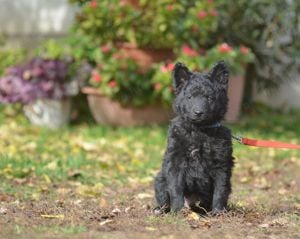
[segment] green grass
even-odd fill
[[[105,215],[105,210],[111,210],[115,207],[136,207],[135,216],[127,215],[115,219],[116,231],[128,232],[129,237],[136,233],[136,224],[141,223],[137,228],[148,236],[149,232],[158,233],[160,228],[164,230],[176,233],[181,231],[192,233],[189,228],[191,218],[186,218],[169,215],[162,217],[153,217],[145,211],[144,206],[151,206],[153,177],[160,168],[166,144],[167,125],[157,126],[118,128],[98,126],[88,119],[88,123],[80,122],[56,131],[31,126],[21,114],[16,114],[10,109],[0,110],[0,205],[15,213],[7,216],[14,223],[6,223],[6,217],[0,217],[0,226],[8,225],[5,235],[15,235],[26,238],[39,235],[42,239],[44,234],[49,237],[70,238],[76,235],[84,237],[93,230],[103,233],[110,225],[100,226],[98,221],[80,218],[83,214],[93,216],[98,211]],[[212,225],[211,238],[217,238],[219,227],[212,228],[220,223],[228,229],[228,233],[232,233],[232,227],[240,227],[241,232],[249,230],[249,225],[245,225],[243,220],[255,220],[251,231],[260,235],[271,232],[273,226],[267,229],[256,226],[264,223],[263,219],[270,223],[277,218],[288,221],[284,233],[296,233],[295,224],[299,223],[299,214],[295,211],[299,209],[300,199],[296,192],[295,176],[300,165],[300,150],[267,149],[243,146],[234,141],[235,168],[233,175],[233,193],[231,197],[232,211],[238,214],[221,222],[217,219],[206,219],[209,221],[193,221],[199,233]],[[252,138],[279,140],[287,142],[300,143],[300,111],[281,112],[260,106],[253,108],[236,124],[227,124],[234,134]],[[40,217],[45,211],[48,215],[64,214],[64,219],[50,219]],[[137,194],[151,194],[145,199],[138,199]],[[78,201],[91,206],[81,207]],[[62,202],[65,207],[57,206],[57,202]],[[282,213],[285,207],[290,207],[286,213]],[[107,201],[105,206],[101,205],[103,199]],[[32,231],[26,227],[30,222]],[[111,237],[118,235],[106,234]],[[44,209],[44,203],[49,206]],[[99,208],[93,212],[94,207]],[[30,215],[24,214],[25,210]]]
[[[54,182],[73,180],[86,184],[93,184],[100,182],[106,185],[113,183],[124,183],[130,180],[148,181],[160,166],[166,142],[167,126],[154,126],[130,128],[118,128],[104,127],[93,124],[87,124],[73,125],[57,131],[48,130],[34,127],[28,124],[21,115],[14,120],[2,116],[0,118],[1,125],[0,160],[0,179],[8,179],[37,178],[42,181],[47,180]],[[288,113],[277,112],[266,108],[259,108],[245,117],[237,124],[229,125],[234,134],[252,138],[270,139],[299,143],[300,127],[296,127],[300,117],[300,111],[292,111]],[[248,160],[259,160],[265,168],[272,167],[272,159],[280,160],[293,157],[298,158],[300,154],[297,150],[282,150],[251,148],[234,143],[235,156],[238,160],[247,156]]]

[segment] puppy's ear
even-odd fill
[[[209,73],[210,78],[212,81],[216,81],[221,84],[227,87],[229,78],[229,70],[227,66],[224,61],[218,61],[213,67]]]
[[[173,76],[173,84],[176,91],[177,92],[179,91],[183,84],[185,82],[189,80],[191,73],[185,65],[179,62],[178,61],[175,65],[172,76]]]

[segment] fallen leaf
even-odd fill
[[[130,207],[126,207],[124,211],[126,212],[124,213],[127,213],[133,209],[135,207],[131,206]]]
[[[93,186],[83,185],[78,186],[78,189],[77,187],[76,192],[80,195],[88,197],[96,197],[100,196],[103,188],[103,185],[99,183]]]
[[[190,220],[199,220],[200,216],[196,213],[195,212],[191,212],[191,213],[187,215],[187,219]]]
[[[270,226],[270,224],[265,223],[263,224],[258,225],[258,227],[265,228],[269,228]]]
[[[114,221],[110,219],[106,219],[106,220],[99,223],[100,226],[104,226],[106,224],[111,223]]]
[[[101,198],[99,204],[100,207],[103,208],[107,207],[107,201],[103,198]]]
[[[117,215],[121,213],[121,210],[118,208],[116,208],[112,210],[112,214]]]
[[[7,209],[3,207],[0,207],[0,215],[3,215],[7,213]]]
[[[158,229],[151,227],[145,227],[146,230],[151,231],[156,231]]]
[[[45,167],[50,170],[56,170],[57,168],[57,162],[55,161],[48,163]]]
[[[288,191],[284,188],[282,188],[278,190],[278,193],[281,195],[286,195]]]
[[[62,214],[53,215],[49,214],[42,214],[41,217],[51,219],[64,219],[64,215]]]
[[[59,188],[56,190],[58,194],[65,195],[71,192],[71,189],[69,188]]]
[[[153,197],[153,195],[148,193],[139,193],[137,196],[138,199],[142,199],[151,198]]]
[[[283,226],[289,223],[288,222],[286,219],[282,218],[277,218],[279,219],[275,219],[271,222],[271,226]]]
[[[242,177],[240,180],[241,183],[246,183],[250,181],[250,177]]]

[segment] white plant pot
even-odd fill
[[[25,114],[32,124],[52,129],[56,129],[66,125],[69,122],[71,109],[71,100],[72,99],[69,98],[62,100],[40,99],[31,104],[26,105],[22,108]]]

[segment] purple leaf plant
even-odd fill
[[[69,95],[65,85],[69,80],[69,64],[64,61],[51,59],[34,58],[24,65],[18,65],[7,69],[5,75],[0,78],[0,103],[6,104],[15,103],[19,103],[26,104],[31,103],[38,99],[44,98],[51,99],[62,99]]]

